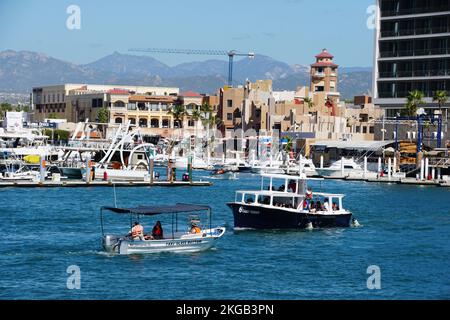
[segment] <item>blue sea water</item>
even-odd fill
[[[450,188],[406,186],[358,182],[330,181],[311,181],[312,190],[345,193],[344,205],[354,213],[363,227],[356,228],[298,231],[232,232],[233,217],[225,202],[234,200],[234,190],[259,188],[259,177],[241,173],[238,180],[213,180],[213,187],[181,188],[146,187],[116,188],[118,206],[132,206],[142,204],[187,202],[209,204],[214,210],[214,225],[225,225],[229,230],[213,249],[199,253],[182,254],[168,253],[133,256],[108,255],[102,251],[100,237],[99,207],[114,204],[113,188],[0,189],[1,208],[0,239],[0,299],[450,299]],[[370,290],[367,286],[367,268],[372,265],[379,266],[381,274],[381,289]],[[67,289],[67,267],[77,265],[81,270],[80,289]],[[141,221],[148,232],[153,225],[154,220]],[[117,217],[110,216],[112,225],[122,227]],[[129,219],[123,221],[123,232],[128,231]],[[205,173],[195,173],[198,179]],[[163,227],[170,222],[163,219]]]

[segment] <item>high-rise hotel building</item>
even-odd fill
[[[416,89],[422,91],[425,97],[427,113],[431,113],[438,105],[431,100],[437,90],[445,90],[450,94],[450,0],[377,0],[378,13],[376,21],[375,51],[373,91],[375,103],[386,109],[386,116],[391,117],[396,115],[404,106],[408,92]],[[450,113],[445,109],[443,117],[450,117]],[[447,103],[446,108],[450,107]]]

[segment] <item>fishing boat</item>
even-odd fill
[[[234,228],[238,230],[247,229],[307,229],[333,227],[348,227],[353,223],[358,223],[352,218],[352,213],[343,207],[343,201],[344,195],[340,194],[318,193],[312,193],[307,187],[307,176],[303,173],[297,177],[287,175],[261,174],[261,189],[256,191],[236,191],[235,201],[226,204],[231,208],[234,218]]]
[[[209,206],[190,204],[160,205],[142,206],[131,208],[101,207],[100,212],[102,232],[102,240],[103,248],[108,252],[121,254],[125,255],[130,254],[140,254],[166,252],[196,252],[209,249],[214,246],[218,239],[222,237],[225,232],[225,227],[212,227],[212,211]],[[131,221],[139,222],[141,217],[154,217],[160,215],[171,215],[171,229],[169,233],[165,232],[163,237],[157,239],[148,235],[138,238],[133,239],[131,234],[119,235],[104,233],[104,211],[109,211],[118,214],[130,216]],[[191,229],[179,227],[179,215],[187,216],[189,225],[196,225],[194,233]],[[205,213],[207,217],[205,225],[201,225],[200,214]]]
[[[316,168],[317,173],[321,176],[334,177],[344,177],[350,174],[353,175],[359,175],[364,173],[364,169],[359,164],[354,161],[354,159],[343,158],[339,160],[332,163],[330,167],[324,168]]]

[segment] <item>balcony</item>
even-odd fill
[[[314,75],[316,77],[320,77],[321,78],[325,77],[325,73],[323,72],[315,72]]]
[[[437,6],[415,7],[411,8],[396,10],[381,10],[381,17],[391,17],[409,15],[423,14],[430,13],[438,13],[448,11],[450,11],[450,6],[447,4],[443,4],[445,5]]]
[[[411,70],[407,71],[385,72],[379,72],[379,78],[393,78],[414,77],[439,77],[450,76],[450,69],[448,70],[437,69],[435,70]]]
[[[412,90],[404,91],[398,91],[394,92],[388,91],[379,91],[378,94],[378,98],[382,99],[385,98],[399,98],[403,99],[407,97],[411,91],[416,89],[410,89]],[[425,97],[425,101],[429,100],[431,101],[430,97],[434,97],[435,91],[427,90],[418,90],[422,92],[423,92]]]
[[[445,55],[450,54],[450,49],[448,48],[429,48],[425,49],[404,50],[386,51],[380,51],[379,54],[380,58],[413,57],[436,55]]]
[[[388,30],[390,31],[382,31],[380,32],[381,38],[392,37],[414,36],[425,35],[432,35],[436,34],[449,33],[450,31],[450,27],[448,26],[443,26],[445,27],[424,28],[420,28],[406,29],[394,31]]]

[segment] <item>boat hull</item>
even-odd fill
[[[349,175],[361,175],[365,172],[363,170],[351,169],[345,169],[342,175],[342,169],[333,169],[325,168],[321,169],[317,168],[316,171],[319,176],[330,177],[345,177]]]
[[[346,213],[330,214],[314,214],[310,213],[289,211],[280,209],[259,207],[259,206],[240,204],[242,203],[228,203],[227,205],[232,209],[234,218],[234,229],[306,229],[310,221],[315,228],[349,227],[352,219],[352,214],[347,212]]]
[[[216,229],[207,230],[201,235],[186,235],[180,238],[156,240],[135,240],[123,239],[108,235],[103,238],[103,247],[107,252],[116,253],[123,255],[134,254],[142,254],[168,252],[197,252],[207,250],[214,246],[217,241],[225,232],[225,228],[221,227]]]
[[[62,167],[59,168],[62,174],[62,176],[66,176],[69,179],[82,179],[83,173],[81,168]]]

